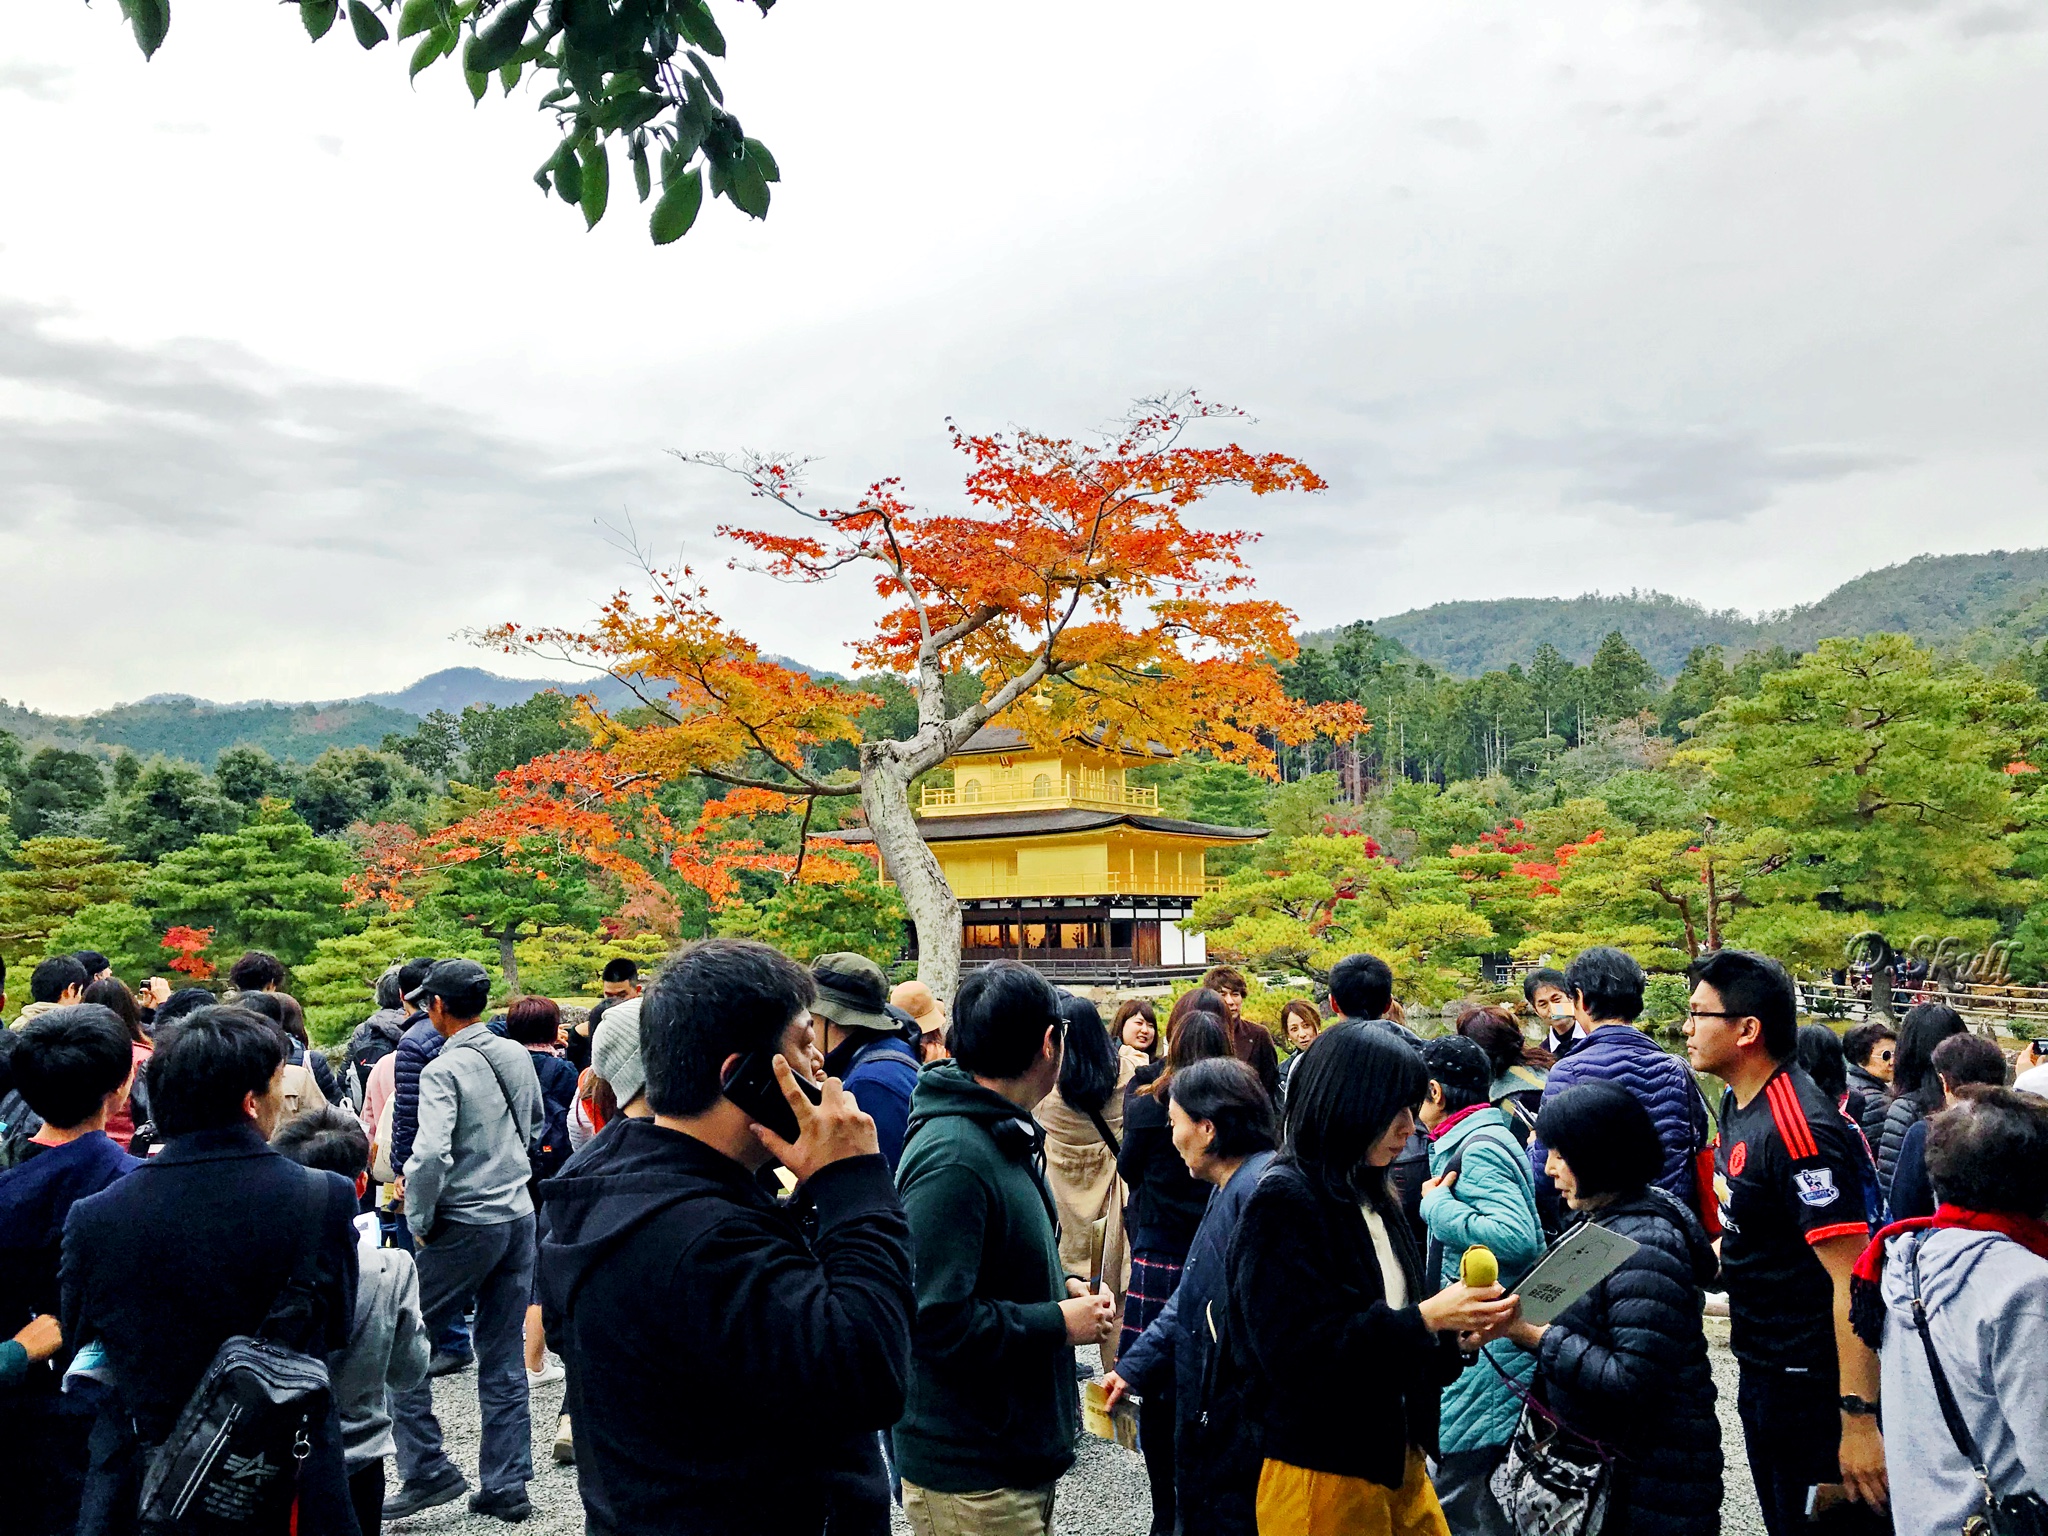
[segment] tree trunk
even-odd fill
[[[861,800],[875,843],[909,912],[918,939],[919,977],[950,1012],[959,982],[962,941],[959,905],[932,851],[921,835],[909,805],[908,788],[912,772],[905,765],[877,760],[863,763]]]
[[[518,969],[514,945],[516,930],[508,927],[496,934],[500,954],[502,975],[508,998],[519,994]]]

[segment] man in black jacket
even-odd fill
[[[824,1530],[836,1474],[863,1469],[876,1433],[901,1415],[908,1364],[912,1300],[909,1233],[870,1119],[833,1079],[814,1108],[791,1076],[810,1072],[812,981],[800,967],[763,944],[713,939],[683,953],[645,994],[639,1019],[652,1120],[620,1120],[577,1154],[547,1186],[539,1281],[549,1342],[565,1358],[579,1482],[590,1536],[689,1531],[692,1536],[816,1536]],[[743,1057],[765,1054],[801,1131],[793,1144],[758,1124],[720,1089]],[[772,1199],[758,1176],[777,1159],[799,1180],[796,1206]]]
[[[286,1037],[274,1024],[244,1009],[216,1006],[193,1013],[159,1035],[150,1066],[151,1104],[162,1147],[143,1167],[73,1207],[65,1229],[61,1275],[62,1324],[67,1350],[101,1342],[116,1381],[119,1400],[143,1453],[164,1440],[223,1341],[258,1331],[294,1266],[302,1193],[312,1184],[325,1188],[315,1296],[321,1333],[307,1347],[330,1352],[346,1346],[352,1322],[356,1276],[354,1187],[339,1175],[302,1168],[269,1148],[267,1138],[282,1114]],[[331,1413],[317,1431],[299,1477],[299,1536],[342,1536],[353,1529],[337,1418]],[[132,1445],[119,1460],[95,1467],[95,1479],[123,1484],[102,1506],[132,1519],[142,1460]],[[88,1513],[99,1501],[89,1490]]]

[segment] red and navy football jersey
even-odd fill
[[[1841,1235],[1867,1236],[1870,1227],[1866,1181],[1868,1153],[1828,1096],[1797,1066],[1782,1066],[1746,1106],[1736,1107],[1732,1092],[1723,1097],[1718,1165],[1728,1188],[1722,1245],[1723,1276],[1730,1302],[1732,1348],[1739,1361],[1780,1369],[1831,1373],[1836,1369],[1832,1282],[1812,1246]]]

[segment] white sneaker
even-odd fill
[[[530,1371],[526,1372],[530,1389],[561,1381],[566,1377],[563,1365],[556,1359],[547,1356],[540,1371]]]

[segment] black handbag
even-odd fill
[[[141,1536],[281,1536],[290,1529],[301,1469],[312,1448],[312,1433],[329,1412],[331,1387],[325,1358],[304,1348],[317,1341],[319,1317],[315,1294],[322,1222],[329,1193],[325,1176],[308,1176],[298,1203],[297,1245],[293,1269],[255,1337],[237,1334],[223,1342],[165,1441],[152,1455],[143,1481],[138,1517]]]
[[[1479,1354],[1524,1406],[1507,1451],[1489,1481],[1489,1490],[1518,1536],[1595,1536],[1603,1527],[1614,1491],[1615,1452],[1575,1430],[1505,1372],[1484,1349]]]
[[[1913,1243],[1909,1260],[1914,1326],[1922,1340],[1938,1405],[1958,1451],[1975,1472],[1984,1492],[1984,1508],[1964,1521],[1961,1536],[2048,1536],[2048,1504],[2031,1491],[2002,1497],[1994,1489],[1983,1456],[1962,1417],[1949,1382],[1931,1340],[1927,1311],[1921,1292],[1919,1252],[1923,1238]]]

